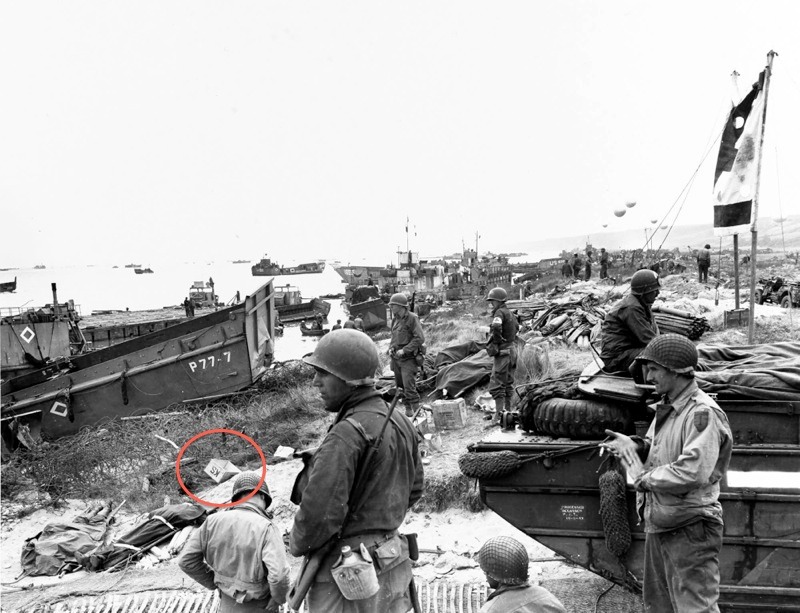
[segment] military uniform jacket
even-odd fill
[[[397,350],[403,349],[404,353],[404,358],[412,358],[419,352],[421,347],[424,342],[424,334],[418,316],[407,309],[403,316],[395,316],[392,321],[390,349]]]
[[[365,486],[358,500],[351,500],[351,495],[359,469],[371,443],[379,436],[388,408],[374,388],[357,388],[343,404],[326,436],[310,462],[308,480],[302,492],[302,498],[290,535],[290,550],[293,556],[301,556],[316,550],[339,532],[352,504],[353,510],[342,537],[373,533],[390,533],[398,529],[404,520],[407,509],[421,497],[423,486],[423,470],[416,431],[408,418],[396,411],[386,428],[381,446],[374,455],[366,476]]]
[[[634,484],[638,491],[637,506],[640,510],[644,503],[645,532],[662,532],[676,529],[703,518],[722,523],[722,509],[718,500],[720,488],[719,483],[729,465],[732,449],[732,436],[727,417],[717,404],[692,381],[671,404],[655,405],[656,415],[647,433],[643,450],[646,455],[644,471]]]
[[[289,567],[282,538],[266,513],[246,501],[240,505],[210,515],[203,525],[192,534],[178,560],[179,567],[188,575],[208,589],[219,588],[221,592],[240,603],[271,598],[279,603],[285,602],[289,587]]]
[[[658,333],[658,327],[649,308],[639,297],[629,293],[607,313],[602,324],[602,344],[601,359],[608,364],[621,352],[638,347],[644,348]]]
[[[567,613],[560,601],[547,590],[541,587],[526,583],[522,585],[502,585],[490,595],[487,601],[479,611],[479,613]]]
[[[518,327],[518,323],[516,318],[504,304],[500,304],[492,313],[492,320],[490,328],[491,332],[490,342],[497,345],[501,350],[509,348],[512,346],[517,335]]]

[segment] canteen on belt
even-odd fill
[[[360,551],[353,552],[349,546],[343,546],[341,555],[331,570],[334,581],[345,599],[350,600],[363,600],[376,594],[379,589],[377,574],[372,558],[363,543],[360,543]]]

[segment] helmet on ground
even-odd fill
[[[488,577],[503,584],[516,585],[524,583],[528,578],[528,568],[529,558],[525,547],[512,537],[504,536],[496,536],[487,540],[481,548],[478,555],[480,567]]]
[[[631,280],[631,294],[639,296],[659,289],[660,285],[658,274],[652,270],[646,269],[636,271]]]
[[[260,471],[245,471],[238,474],[234,481],[231,497],[235,499],[238,494],[242,493],[246,495],[256,489],[261,481],[262,472]],[[271,503],[272,499],[265,478],[258,491],[264,494],[267,499],[267,508]]]
[[[406,295],[402,293],[396,293],[391,296],[388,305],[395,305],[404,307],[408,308],[408,299]]]
[[[354,387],[374,383],[373,378],[379,363],[378,350],[370,337],[362,332],[351,328],[346,328],[333,331],[323,336],[318,343],[312,355],[303,358],[304,362],[314,367],[325,371],[343,380]]]
[[[487,295],[486,300],[495,300],[505,302],[507,299],[507,294],[506,290],[501,287],[495,287],[490,290]]]
[[[679,374],[693,373],[697,366],[698,360],[698,351],[693,342],[683,335],[670,333],[657,336],[647,345],[642,353],[633,360],[638,364],[642,362],[652,362]]]

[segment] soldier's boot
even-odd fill
[[[414,416],[414,415],[417,411],[419,407],[419,403],[417,402],[413,402],[415,403],[409,403],[406,407],[405,412],[406,416],[410,418]]]
[[[495,398],[495,411],[492,420],[492,425],[499,425],[501,416],[506,408],[506,400],[504,396],[499,398]]]

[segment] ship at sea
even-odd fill
[[[285,267],[271,260],[270,258],[265,257],[251,267],[252,276],[270,276],[317,273],[323,272],[325,268],[325,261],[320,261],[307,263],[303,263],[292,266]]]

